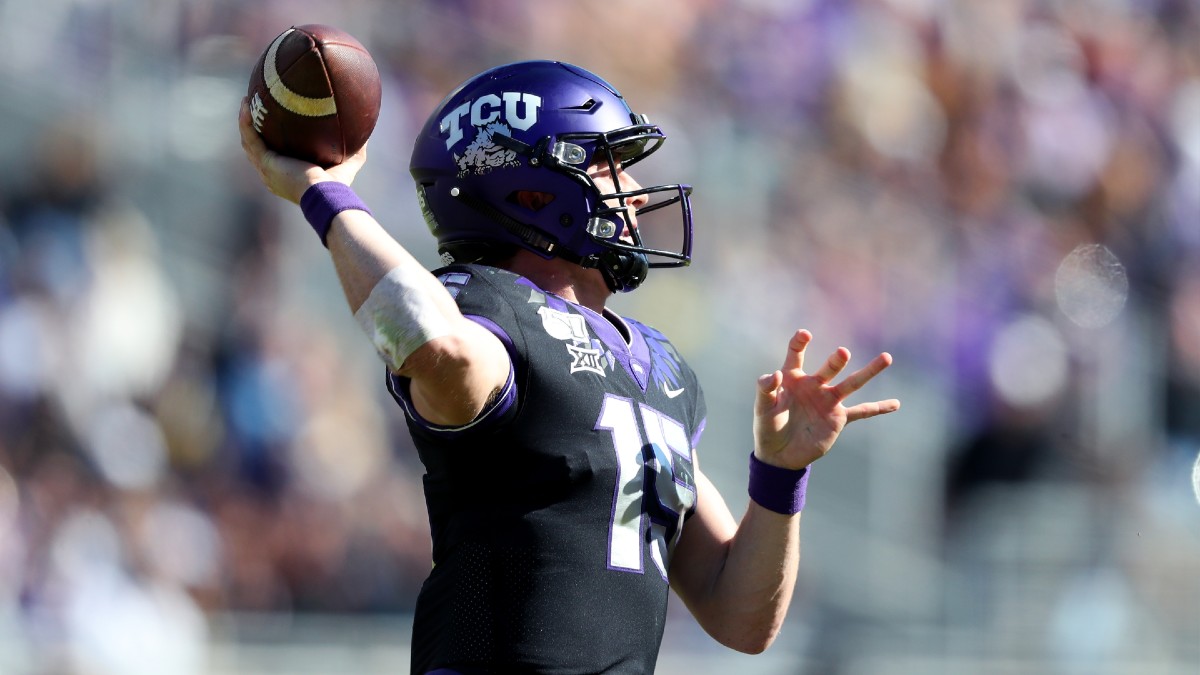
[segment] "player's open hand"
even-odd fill
[[[844,427],[850,422],[896,411],[901,407],[898,399],[888,399],[845,407],[842,402],[893,363],[891,356],[885,352],[880,354],[864,367],[848,375],[838,383],[833,382],[847,366],[851,357],[849,350],[840,346],[816,372],[810,375],[804,371],[805,350],[813,338],[808,330],[798,330],[791,339],[782,369],[759,377],[754,416],[755,453],[762,462],[790,469],[801,469],[827,454]]]
[[[305,190],[314,183],[333,180],[350,185],[366,160],[366,146],[341,164],[325,169],[305,161],[281,155],[268,149],[261,137],[254,129],[247,100],[243,98],[239,113],[239,129],[242,147],[248,159],[258,172],[264,183],[271,192],[294,203],[298,203]]]

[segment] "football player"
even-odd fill
[[[655,668],[671,587],[713,639],[742,652],[759,653],[774,641],[790,603],[799,560],[799,525],[810,464],[827,453],[847,423],[899,409],[895,399],[844,406],[843,401],[891,364],[886,352],[842,378],[851,354],[841,347],[810,372],[805,361],[810,332],[792,334],[780,369],[757,379],[748,509],[738,522],[699,467],[697,450],[707,415],[698,377],[666,337],[649,325],[606,309],[611,295],[636,289],[653,269],[688,265],[693,241],[689,185],[639,185],[630,170],[660,148],[666,136],[601,77],[565,62],[531,61],[503,65],[468,79],[437,107],[415,141],[410,168],[423,214],[445,266],[430,273],[385,231],[349,186],[365,160],[365,151],[327,170],[268,151],[253,131],[245,105],[240,118],[243,148],[270,191],[297,204],[329,250],[349,306],[387,366],[387,386],[402,410],[426,471],[424,486],[433,541],[433,567],[417,602],[413,642],[413,673],[648,673]]]

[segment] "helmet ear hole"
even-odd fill
[[[526,190],[520,190],[512,192],[508,197],[507,201],[518,205],[535,213],[540,211],[554,201],[555,195],[545,192]]]

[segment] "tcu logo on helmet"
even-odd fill
[[[483,127],[497,121],[504,121],[512,128],[524,131],[537,122],[538,114],[542,101],[541,96],[519,92],[502,92],[501,96],[487,94],[471,101],[464,102],[446,115],[439,123],[439,132],[449,134],[446,140],[446,149],[450,150],[465,137],[461,124],[463,118],[469,114],[470,127]]]

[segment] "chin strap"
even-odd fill
[[[639,287],[645,280],[649,271],[649,262],[644,254],[613,249],[608,249],[600,253],[584,257],[578,256],[566,251],[559,251],[558,257],[588,269],[599,269],[609,289],[615,293],[629,292]]]
[[[511,233],[525,243],[539,251],[552,255],[560,255],[557,242],[545,236],[535,229],[510,217],[486,202],[455,187],[450,190],[451,195],[473,209],[496,221]]]
[[[610,249],[599,254],[599,267],[610,289],[615,292],[629,292],[639,287],[645,280],[649,271],[649,263],[647,257],[643,254]]]

